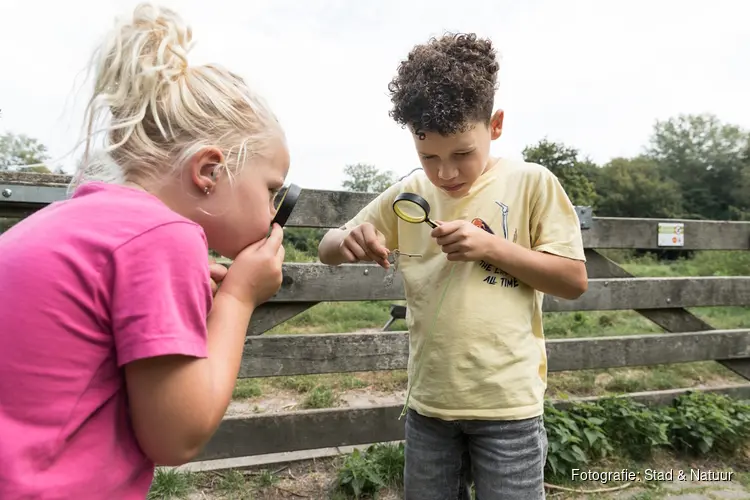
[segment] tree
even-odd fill
[[[675,180],[681,188],[686,217],[721,220],[737,218],[750,209],[747,192],[737,188],[745,183],[749,166],[750,135],[738,126],[722,123],[714,114],[680,115],[665,121],[656,122],[647,152],[658,164],[664,175]]]
[[[42,163],[48,159],[47,148],[36,140],[25,135],[16,135],[9,133],[0,136],[0,171],[9,169],[10,167],[28,165],[34,165],[28,169],[34,168],[38,170]],[[45,173],[50,173],[47,168],[43,166]],[[25,169],[18,169],[22,171]]]
[[[597,200],[594,211],[599,216],[607,216],[645,218],[676,218],[682,215],[682,199],[679,185],[674,180],[664,177],[654,159],[642,156],[630,159],[616,158],[600,169],[596,181]]]
[[[18,172],[41,173],[49,174],[52,173],[49,168],[44,165],[32,165],[34,166],[22,167],[18,168]]]
[[[535,145],[526,147],[522,153],[525,161],[539,164],[547,168],[557,176],[571,201],[574,205],[591,206],[595,204],[597,196],[594,182],[598,168],[594,163],[587,159],[579,160],[578,155],[578,150],[560,143],[549,142],[545,137]]]
[[[343,188],[349,191],[381,193],[396,181],[396,176],[394,172],[390,171],[380,172],[374,165],[361,163],[347,165],[344,169],[344,173],[346,177],[342,184]]]
[[[741,163],[742,165],[739,175],[738,183],[732,191],[732,197],[735,201],[729,209],[733,219],[744,221],[750,221],[750,140],[742,157]]]

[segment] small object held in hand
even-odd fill
[[[388,255],[388,262],[392,265],[388,270],[384,279],[384,283],[386,287],[392,286],[395,275],[398,270],[399,260],[399,256],[414,257],[422,257],[422,254],[414,254],[401,252],[397,249]]]
[[[277,194],[273,201],[274,207],[277,211],[277,212],[271,224],[276,223],[283,227],[291,214],[297,202],[302,189],[295,184],[291,184],[283,187]]]
[[[392,207],[398,217],[407,222],[415,224],[425,222],[433,228],[438,227],[429,217],[430,207],[428,202],[420,196],[415,193],[400,193],[394,200]]]

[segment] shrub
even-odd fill
[[[673,405],[666,410],[671,417],[670,440],[677,450],[696,455],[705,455],[712,451],[724,454],[733,452],[750,439],[750,402],[739,402],[723,395],[695,392],[678,397],[674,400]]]
[[[389,483],[397,483],[403,480],[404,456],[404,445],[378,444],[370,446],[363,454],[358,450],[347,456],[338,474],[338,487],[340,491],[358,499],[366,496],[375,494],[383,487]]]
[[[662,448],[699,455],[732,453],[742,449],[750,440],[750,401],[739,401],[720,394],[694,392],[677,397],[669,407],[650,407],[626,397],[613,397],[591,402],[573,402],[563,409],[546,401],[544,418],[549,444],[545,473],[548,479],[569,478],[571,470],[613,455],[636,460],[648,459],[655,450]],[[340,493],[357,498],[373,496],[387,484],[397,484],[403,480],[404,445],[379,444],[371,446],[363,453],[356,451],[347,457],[338,475],[338,485]]]

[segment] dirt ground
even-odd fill
[[[650,468],[663,471],[697,470],[710,471],[734,470],[729,480],[691,480],[679,481],[675,475],[674,480],[647,483],[643,482],[601,484],[594,482],[585,484],[572,482],[562,485],[549,485],[546,497],[561,500],[581,499],[590,500],[678,500],[750,499],[750,451],[728,462],[675,459],[672,455],[664,454],[654,457],[652,461],[636,466],[630,465],[631,470]],[[335,491],[336,470],[340,464],[340,457],[329,459],[323,459],[229,472],[225,471],[195,474],[195,491],[187,498],[194,500],[285,500],[306,498],[320,500],[342,500],[348,498]],[[377,500],[399,500],[403,498],[399,485],[380,490]],[[604,463],[596,466],[596,470],[618,470],[625,465],[616,463],[608,464]]]
[[[269,394],[247,400],[235,400],[231,402],[226,414],[227,417],[240,417],[263,413],[278,413],[298,410],[301,403],[299,393],[291,390],[276,390]],[[344,390],[336,396],[336,407],[356,408],[387,404],[403,404],[407,392],[403,390],[387,392],[368,388]]]
[[[336,474],[342,459],[337,457],[284,464],[274,465],[262,468],[253,468],[242,470],[195,473],[195,491],[188,496],[189,500],[269,500],[296,499],[300,498],[342,500],[346,497],[336,492]],[[378,496],[378,500],[399,500],[402,496],[399,487],[393,487],[381,491]]]

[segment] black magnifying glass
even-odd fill
[[[284,186],[276,195],[273,202],[276,214],[271,224],[276,223],[283,227],[288,220],[299,198],[301,192],[301,188],[295,184],[289,184],[288,186]]]
[[[400,194],[395,198],[392,206],[393,210],[399,218],[407,222],[416,224],[424,222],[433,228],[438,227],[436,223],[429,219],[430,206],[426,200],[417,194],[405,192]]]

